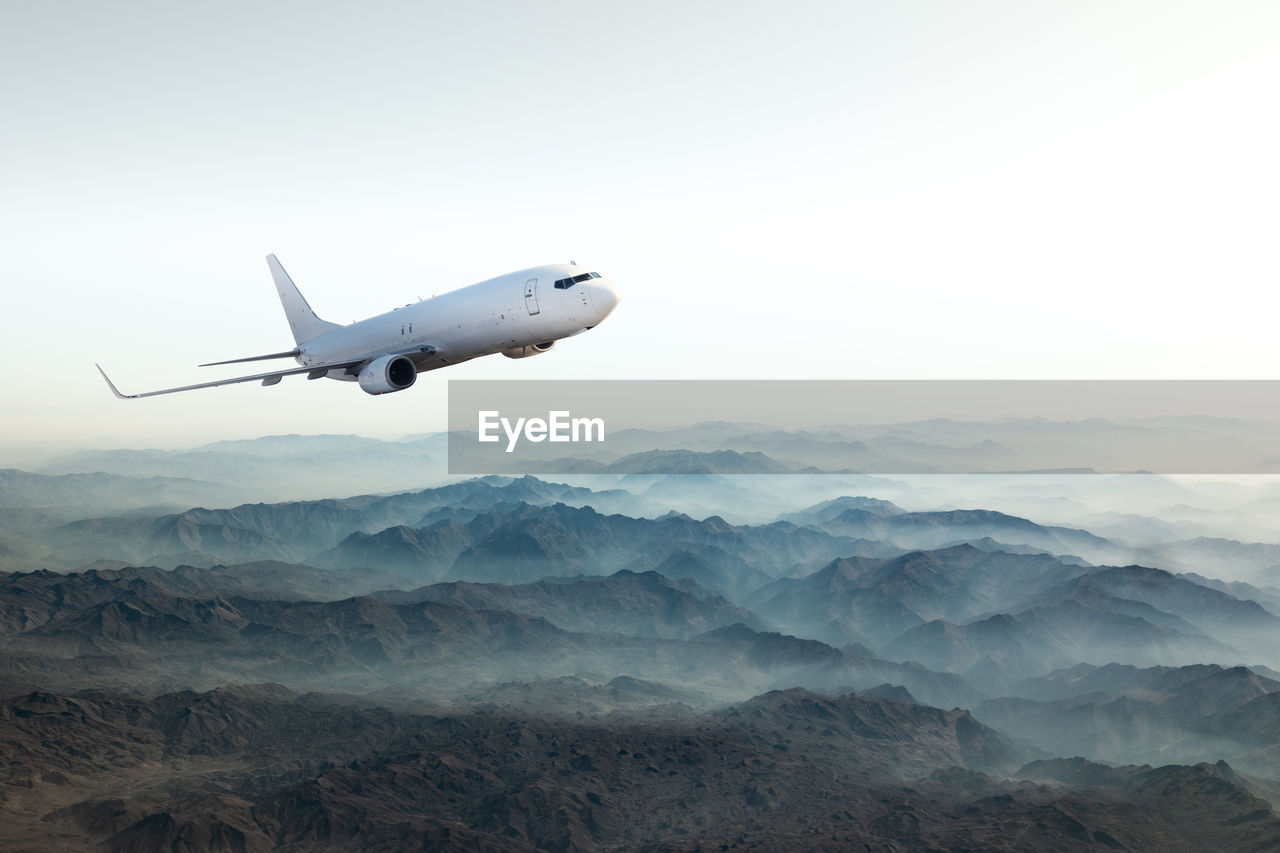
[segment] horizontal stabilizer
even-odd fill
[[[292,351],[247,357],[198,365],[202,367],[209,366],[216,366],[230,364],[295,357],[300,356],[300,349],[295,348]]]

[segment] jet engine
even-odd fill
[[[523,347],[515,347],[501,351],[504,356],[515,359],[524,358],[540,354],[550,350],[555,346],[555,341],[549,341]]]
[[[417,371],[413,361],[404,355],[388,355],[379,357],[371,362],[360,371],[358,378],[359,386],[367,393],[373,395],[389,393],[406,389],[412,386],[416,379]]]

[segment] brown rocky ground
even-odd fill
[[[798,689],[771,693],[713,712],[629,710],[582,721],[518,716],[491,702],[488,713],[445,714],[383,709],[349,698],[296,694],[274,684],[142,698],[102,693],[28,693],[1,704],[0,849],[13,850],[205,851],[302,850],[716,850],[721,849],[868,850],[1266,850],[1280,847],[1280,820],[1227,765],[1108,768],[1086,762],[1040,761],[1021,767],[1027,754],[968,714],[855,695],[829,697]]]

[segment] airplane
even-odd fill
[[[259,380],[265,386],[277,385],[284,376],[306,374],[308,379],[326,378],[357,382],[367,394],[378,395],[405,390],[415,383],[417,374],[499,352],[510,358],[526,358],[550,351],[557,341],[594,328],[610,314],[621,299],[617,285],[597,272],[584,272],[575,263],[534,267],[477,283],[344,326],[321,319],[310,306],[273,253],[266,259],[297,346],[292,350],[204,364],[200,367],[290,358],[302,366],[298,367],[135,394],[122,394],[100,366],[95,364],[115,397],[132,399]]]

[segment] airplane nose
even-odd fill
[[[602,319],[612,312],[621,299],[621,293],[615,284],[606,279],[596,279],[589,284],[589,292],[592,305],[599,314]]]

